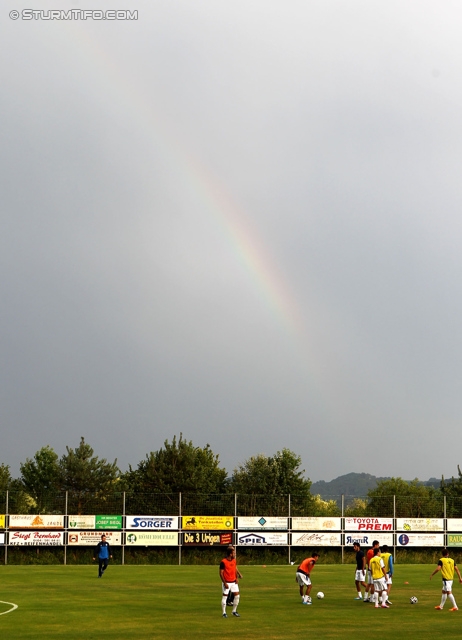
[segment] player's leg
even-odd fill
[[[229,586],[229,584],[227,589],[225,589],[223,582],[222,585],[222,601],[221,599],[222,613],[223,617],[227,617],[226,611],[226,607],[227,597],[230,591]]]
[[[447,593],[447,597],[448,597],[452,605],[451,611],[457,611],[458,609],[452,590]]]
[[[102,570],[103,564],[103,560],[99,558],[98,561],[98,577],[101,577],[103,572],[103,568]]]
[[[237,614],[237,608],[239,604],[240,598],[240,592],[238,591],[234,591],[234,597],[232,613],[235,616],[239,616],[239,614]]]

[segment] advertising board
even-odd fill
[[[20,529],[24,529],[28,528],[35,529],[60,529],[64,528],[64,516],[60,515],[9,515],[9,528]]]
[[[444,531],[444,520],[441,518],[397,518],[396,531],[413,532],[431,532]]]
[[[345,533],[344,540],[344,545],[348,546],[352,545],[357,542],[363,547],[372,547],[373,540],[378,540],[380,545],[394,546],[394,537],[392,533],[375,532],[371,533],[366,533],[363,532],[359,533]]]
[[[11,531],[10,529],[8,536],[8,544],[12,546],[60,546],[64,544],[64,533],[56,531]]]
[[[338,532],[292,532],[292,546],[341,546],[341,534]]]
[[[447,531],[450,532],[462,532],[462,518],[448,518],[447,521]]]
[[[238,534],[238,545],[245,546],[274,546],[278,545],[283,546],[288,546],[288,533],[270,532],[260,532],[258,533],[255,532],[243,533]]]
[[[227,546],[232,544],[233,540],[233,532],[227,532],[226,533],[218,532],[192,531],[192,532],[183,532],[183,545],[200,546]]]
[[[182,529],[187,530],[232,530],[234,523],[234,516],[182,516]]]
[[[341,530],[341,517],[292,517],[291,522],[291,529],[301,531],[337,531]]]
[[[462,533],[458,533],[460,534],[448,534],[447,539],[447,546],[450,547],[462,547]]]
[[[444,547],[444,534],[413,534],[401,533],[397,535],[397,545],[404,547]]]
[[[4,545],[5,543],[5,533],[3,532],[1,533],[0,534],[0,545]]]
[[[0,529],[4,529],[5,527],[5,522],[6,520],[5,515],[0,515]]]
[[[178,530],[178,516],[126,516],[126,529],[142,529],[155,530],[159,529],[174,530]]]
[[[78,546],[90,546],[95,547],[101,540],[101,532],[97,531],[69,531],[68,536],[68,544]],[[121,545],[121,540],[122,536],[121,532],[108,531],[106,534],[106,540],[109,544],[114,546]]]
[[[126,533],[126,545],[131,546],[178,546],[179,542],[179,532],[155,531],[138,531],[134,532]]]
[[[345,519],[345,531],[372,532],[393,531],[393,518],[358,517],[349,517]]]
[[[95,528],[98,530],[106,530],[110,529],[117,530],[122,530],[122,516],[112,515],[95,515]]]
[[[238,517],[238,524],[237,528],[241,530],[256,530],[260,529],[275,530],[288,530],[288,518],[284,517],[270,517]]]
[[[96,520],[95,515],[68,515],[68,527],[71,529],[81,530],[82,529],[95,529],[95,522]]]

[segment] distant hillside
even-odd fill
[[[378,482],[389,479],[389,477],[377,477],[373,475],[365,473],[350,473],[339,477],[329,482],[323,481],[314,482],[311,487],[311,493],[314,495],[320,495],[323,499],[327,499],[337,497],[343,494],[352,497],[359,497],[366,496],[369,490],[374,489]],[[440,479],[431,478],[427,481],[422,481],[423,485],[433,486],[438,489],[440,485]]]

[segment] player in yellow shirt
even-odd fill
[[[387,597],[386,575],[384,562],[380,556],[380,548],[374,548],[374,554],[369,563],[371,575],[373,582],[374,592],[372,597],[374,598],[375,608],[379,608],[379,599],[381,598],[382,603],[381,608],[390,608],[386,603]]]
[[[453,606],[449,611],[459,611],[454,597],[452,593],[452,589],[454,574],[455,571],[459,578],[459,582],[462,583],[462,578],[460,572],[453,559],[449,558],[449,551],[445,548],[442,552],[443,557],[439,560],[437,568],[433,572],[430,577],[430,581],[434,575],[440,571],[441,571],[443,584],[442,591],[441,605],[435,606],[435,609],[442,610],[448,596]]]

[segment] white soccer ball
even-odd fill
[[[414,596],[410,598],[410,603],[413,604],[417,604],[418,602],[418,601],[417,597]]]
[[[317,594],[317,598],[319,599],[323,599],[324,597],[324,593],[322,592],[318,592]]]

